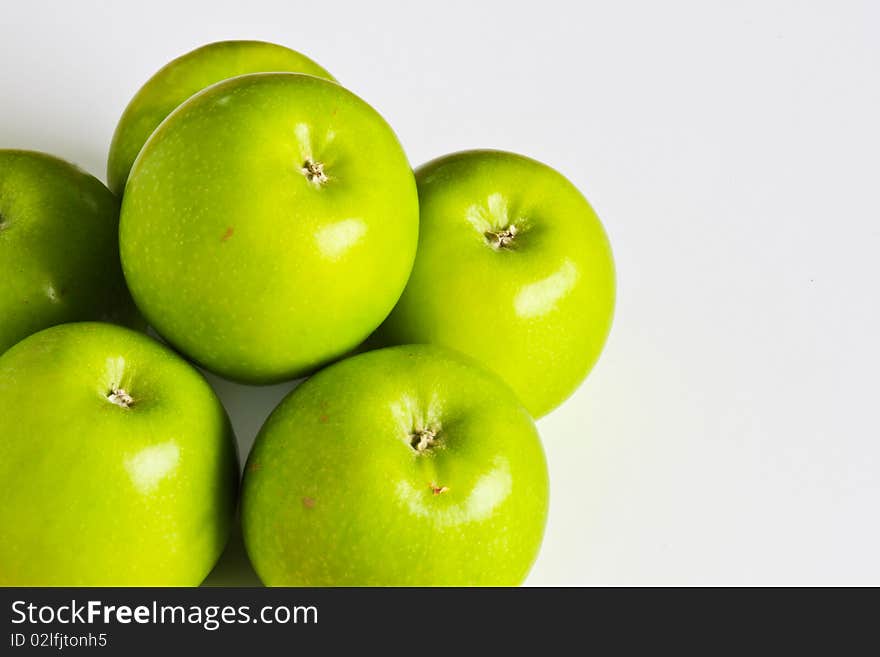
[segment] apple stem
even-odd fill
[[[303,163],[302,170],[308,181],[320,187],[328,181],[328,177],[325,173],[323,163],[314,161],[308,159]]]
[[[413,449],[419,453],[423,453],[435,444],[437,436],[437,432],[428,428],[415,430],[411,435],[410,443]]]
[[[107,395],[107,399],[114,404],[124,408],[130,408],[132,405],[134,400],[123,388],[115,388]]]
[[[490,245],[495,249],[509,248],[517,234],[518,230],[515,224],[511,224],[503,229],[495,231],[486,231],[485,236]]]

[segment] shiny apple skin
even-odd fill
[[[374,344],[432,343],[450,347],[472,356],[500,375],[512,387],[535,418],[541,417],[562,403],[586,377],[600,355],[611,327],[615,298],[615,272],[611,248],[603,226],[586,199],[571,182],[550,167],[526,157],[507,152],[485,150],[456,153],[429,162],[416,171],[420,206],[420,234],[417,258],[407,286],[395,309],[374,337]],[[510,243],[499,247],[499,236],[512,224],[518,228]]]
[[[0,354],[28,335],[57,324],[82,320],[103,320],[126,323],[139,328],[144,327],[127,292],[119,261],[118,236],[119,202],[99,180],[70,163],[40,152],[19,150],[0,150]]]
[[[197,586],[212,568],[227,541],[236,503],[238,468],[234,438],[224,408],[200,373],[173,352],[142,334],[105,323],[76,323],[53,327],[28,337],[0,358],[0,586]],[[107,395],[121,388],[133,399],[128,407],[111,402]]]
[[[322,67],[303,54],[280,45],[261,41],[234,40],[217,42],[202,46],[171,61],[151,77],[131,100],[122,115],[113,136],[108,159],[107,176],[110,189],[121,197],[131,168],[139,152],[151,134],[170,113],[191,96],[212,84],[243,74],[262,72],[283,71],[308,74],[332,80],[332,76]]]
[[[120,225],[121,256],[126,279],[139,308],[159,333],[179,350],[213,372],[244,383],[269,383],[302,376],[355,348],[383,321],[403,290],[414,259],[418,236],[418,199],[412,170],[391,128],[367,103],[337,84],[311,76],[288,73],[245,75],[213,86],[184,103],[150,138],[134,166],[124,197]],[[325,182],[307,172],[306,162],[323,163]]]
[[[247,463],[243,486],[242,517],[246,547],[256,571],[266,585],[336,586],[517,585],[523,581],[539,551],[548,509],[548,478],[544,455],[533,420],[503,381],[465,356],[430,345],[412,345],[367,352],[328,367],[294,390],[270,416],[258,436]],[[436,441],[420,452],[411,445],[413,431],[433,429]]]

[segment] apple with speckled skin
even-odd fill
[[[420,207],[420,233],[417,257],[407,287],[394,310],[370,342],[375,345],[431,342],[467,353],[500,375],[515,391],[534,417],[541,417],[556,407],[576,389],[597,361],[610,330],[615,300],[615,271],[609,242],[597,215],[577,188],[557,171],[532,159],[507,152],[482,150],[457,153],[430,162],[416,170]]]
[[[153,327],[179,350],[216,374],[245,383],[271,383],[304,375],[354,349],[383,321],[403,290],[413,262],[418,238],[418,201],[413,172],[393,131],[377,112],[357,96],[333,82],[292,72],[243,75],[213,86],[182,104],[149,138],[131,172],[121,208],[120,247],[124,273],[134,299]]]
[[[0,353],[28,335],[53,325],[78,320],[102,320],[119,321],[143,328],[126,289],[119,261],[118,238],[119,202],[100,181],[72,164],[43,153],[19,150],[0,150]]]
[[[108,159],[107,178],[110,189],[121,196],[131,167],[148,137],[170,113],[191,96],[212,84],[243,74],[262,72],[283,71],[308,74],[332,80],[332,76],[318,64],[303,54],[280,45],[259,41],[236,40],[211,43],[189,52],[171,61],[151,77],[130,101],[119,121],[112,140]]]
[[[109,324],[76,322],[46,329],[23,340],[0,357],[0,586],[188,586],[201,584],[222,551],[232,523],[237,497],[238,463],[233,434],[223,407],[202,375],[179,356],[143,334]]]
[[[539,551],[547,514],[548,478],[544,454],[533,420],[511,390],[496,376],[461,354],[431,345],[411,345],[366,352],[324,369],[292,392],[271,415],[259,433],[246,465],[242,494],[242,522],[247,551],[259,577],[269,586],[369,586],[520,585]]]

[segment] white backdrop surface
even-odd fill
[[[666,584],[880,584],[880,383],[880,2],[779,1],[453,2],[171,2],[3,2],[0,16],[0,146],[43,150],[73,161],[103,179],[109,138],[128,99],[153,72],[173,57],[209,41],[242,37],[274,41],[307,53],[380,111],[395,128],[414,165],[450,151],[483,146],[519,151],[555,166],[583,190],[603,219],[614,247],[619,277],[618,306],[612,336],[597,369],[571,399],[539,423],[550,465],[552,500],[545,542],[528,582],[534,585]],[[249,389],[212,378],[235,422],[243,455],[268,412],[291,386]]]

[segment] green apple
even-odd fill
[[[394,310],[373,339],[373,344],[437,343],[472,356],[500,375],[515,391],[535,418],[555,408],[576,389],[598,359],[611,326],[615,297],[615,276],[611,248],[601,223],[583,195],[564,176],[540,162],[512,153],[485,150],[456,153],[430,162],[416,170],[420,207],[420,233],[417,257],[407,286]]]
[[[208,574],[224,547],[235,509],[238,478],[237,449],[225,411],[204,378],[178,355],[143,334],[109,324],[77,323],[52,327],[28,337],[0,356],[0,585],[51,586],[197,585]]]
[[[281,71],[303,73],[333,80],[327,71],[303,54],[279,45],[258,41],[223,41],[206,45],[185,54],[167,64],[149,79],[128,104],[118,124],[110,146],[107,175],[110,188],[118,195],[122,193],[132,165],[144,144],[155,129],[170,113],[191,96],[212,84],[246,73]]]
[[[100,181],[71,164],[43,153],[17,150],[0,150],[0,353],[31,333],[56,324],[79,320],[133,320],[133,306],[127,292],[119,262],[118,241],[119,202]]]
[[[137,305],[160,334],[182,352],[215,373],[244,383],[269,383],[301,376],[355,348],[383,321],[402,292],[411,268],[418,239],[418,198],[412,170],[392,129],[367,103],[335,83],[304,74],[265,73],[242,76],[216,84],[182,104],[150,137],[134,166],[124,195],[120,224],[120,249],[125,276]]]
[[[523,581],[540,547],[547,513],[548,479],[544,454],[533,421],[511,390],[496,376],[463,355],[431,345],[410,345],[363,353],[321,371],[292,392],[270,416],[257,437],[246,466],[242,492],[242,522],[247,551],[259,577],[266,585],[343,586],[516,585]]]

